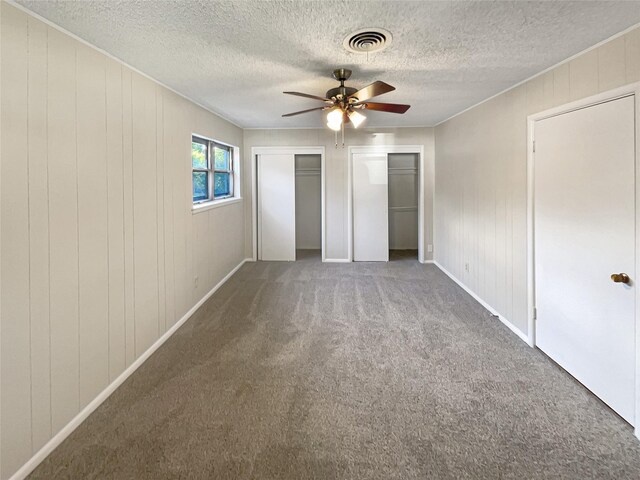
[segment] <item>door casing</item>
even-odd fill
[[[531,347],[535,347],[535,250],[534,233],[535,217],[534,206],[535,190],[534,179],[535,157],[534,153],[535,125],[537,121],[624,97],[635,96],[635,225],[635,265],[636,275],[640,270],[640,82],[638,82],[578,100],[534,114],[528,116],[527,121],[527,297],[528,333],[527,342]],[[640,282],[635,293],[635,329],[636,333],[635,344],[635,418],[639,419],[640,407],[640,308]],[[635,434],[640,440],[640,422],[636,421]]]

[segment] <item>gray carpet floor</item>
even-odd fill
[[[407,252],[394,254],[389,264],[322,264],[317,256],[306,253],[295,263],[247,263],[193,317],[30,475],[32,479],[405,479],[553,479],[557,478],[640,479],[640,442],[634,438],[632,428],[539,351],[527,346],[433,265],[421,265]]]

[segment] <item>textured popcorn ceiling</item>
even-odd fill
[[[355,70],[349,85],[360,87],[380,78],[398,89],[376,100],[412,104],[412,108],[404,115],[368,112],[368,126],[431,126],[470,106],[640,21],[640,1],[449,2],[324,0],[320,1],[183,1],[106,0],[102,1],[16,0],[17,2],[243,127],[322,127],[321,113],[316,112],[292,118],[281,118],[281,114],[318,106],[315,101],[281,94],[286,89],[321,95],[336,84],[329,74],[338,66]],[[341,44],[348,33],[364,27],[382,27],[393,33],[393,45],[380,53],[364,56],[346,52]]]

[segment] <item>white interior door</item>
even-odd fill
[[[389,261],[388,204],[388,163],[387,154],[382,154],[353,154],[352,163],[352,175],[353,187],[352,191],[353,207],[353,261]]]
[[[295,160],[293,154],[260,154],[257,161],[258,183],[258,259],[266,261],[295,261],[296,248],[295,241]]]
[[[635,169],[634,96],[614,100],[535,122],[534,180],[535,184],[535,290],[537,314],[536,327],[536,344],[540,348],[630,423],[634,425],[635,373]],[[632,280],[630,284],[614,283],[611,274],[626,273]]]

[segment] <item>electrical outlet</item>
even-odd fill
[[[433,246],[432,244],[428,244],[427,247],[427,251],[429,252],[433,252]]]
[[[198,276],[195,276],[194,279],[194,288],[197,288],[198,286],[198,280],[199,280]]]
[[[465,263],[465,271],[468,272],[470,271],[469,267],[469,263]]]

